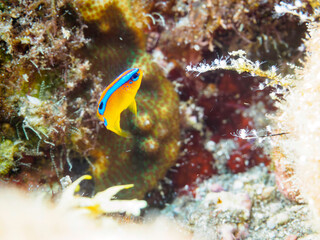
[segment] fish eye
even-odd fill
[[[101,102],[99,106],[99,110],[102,110],[103,106],[103,102]]]
[[[140,74],[139,73],[135,73],[132,77],[133,82],[134,81],[138,80]]]

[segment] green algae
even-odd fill
[[[6,175],[14,166],[15,165],[14,160],[14,155],[19,149],[17,145],[13,142],[9,140],[5,140],[0,143],[0,176]]]

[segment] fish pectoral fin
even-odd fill
[[[137,105],[135,99],[134,99],[128,107],[129,110],[136,115],[137,115]]]

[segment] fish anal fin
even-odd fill
[[[118,129],[114,128],[109,128],[109,130],[113,132],[122,137],[128,138],[131,137],[131,133],[123,130],[119,128]]]
[[[119,132],[114,132],[120,136],[127,138],[130,138],[132,136],[130,132],[122,130]]]
[[[137,115],[137,105],[135,99],[133,99],[133,100],[129,106],[128,107],[129,110],[136,115]]]
[[[112,131],[118,135],[124,137],[128,138],[132,135],[130,133],[121,129],[120,124],[120,114],[115,120],[113,124],[110,124],[106,127],[111,131]]]

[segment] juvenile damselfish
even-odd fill
[[[141,81],[143,73],[139,68],[133,68],[127,70],[118,76],[103,92],[98,103],[97,115],[101,121],[103,121],[107,129],[112,131],[121,136],[126,137],[130,135],[128,132],[122,130],[120,126],[120,116],[123,111],[128,108],[132,112],[136,115],[137,113],[137,107],[135,99],[136,94],[141,85]]]

